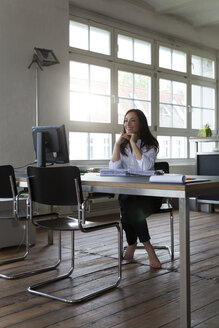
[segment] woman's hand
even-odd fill
[[[117,142],[115,143],[119,146],[120,146],[124,140],[124,139],[128,139],[126,140],[130,141],[131,136],[126,133],[121,133],[121,134]]]

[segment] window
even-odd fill
[[[110,77],[110,69],[108,68],[94,65],[90,65],[85,63],[70,61],[70,120],[76,121],[97,122],[110,122],[110,109],[111,97],[110,84],[111,86]]]
[[[76,164],[90,167],[94,165],[98,167],[107,165],[112,155],[113,147],[123,128],[124,115],[129,109],[134,108],[142,110],[146,115],[152,134],[157,137],[160,145],[159,159],[171,159],[175,162],[187,161],[195,155],[193,142],[189,142],[189,136],[197,136],[200,129],[208,123],[213,131],[217,131],[216,108],[217,81],[216,68],[216,52],[209,50],[209,52],[193,48],[188,45],[166,43],[144,37],[144,31],[134,34],[132,30],[127,31],[103,24],[78,17],[70,20],[69,28],[70,102],[69,125],[70,157]],[[210,150],[210,142],[202,150]]]
[[[73,47],[77,48],[107,55],[110,55],[110,32],[93,26],[91,26],[77,22],[73,21],[70,21],[69,36],[69,43],[70,47]]]
[[[192,85],[192,128],[195,129],[199,129],[204,128],[204,125],[208,123],[212,130],[216,129],[215,128],[215,89],[198,85]]]
[[[151,125],[151,78],[148,76],[129,72],[119,71],[118,74],[118,94],[119,98],[118,109],[118,123],[123,125],[124,116],[128,109],[134,108],[138,108],[144,112],[148,120],[148,124]]]
[[[170,158],[178,158],[176,159],[182,158],[186,158],[187,156],[187,138],[183,137],[175,136],[159,136],[157,137],[159,144],[159,149],[158,158],[165,158],[163,159]]]
[[[187,57],[185,52],[180,51],[165,47],[161,46],[159,46],[159,66],[164,68],[182,72],[186,72],[187,71],[186,66],[186,61]]]
[[[192,55],[192,74],[208,78],[214,79],[215,77],[215,61],[207,58],[203,58],[198,56]]]
[[[186,103],[187,105],[186,96],[186,84],[180,82],[164,79],[160,79],[159,88],[160,109],[159,112],[159,126],[161,127],[182,128],[186,128]]]
[[[123,59],[137,62],[145,64],[151,64],[151,44],[148,42],[123,35],[118,34],[118,58],[122,58]]]
[[[69,141],[69,146],[70,144],[69,151],[71,160],[109,160],[111,156],[111,151],[112,145],[111,138],[111,134],[101,133],[92,133],[74,132],[70,132]]]

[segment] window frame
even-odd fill
[[[104,19],[95,20],[78,17],[71,15],[69,21],[72,20],[84,24],[110,31],[111,55],[106,55],[72,47],[69,46],[69,60],[77,61],[99,66],[111,68],[111,123],[102,123],[71,121],[69,116],[68,130],[72,132],[89,132],[112,133],[112,152],[114,146],[116,134],[119,134],[122,130],[122,124],[118,124],[117,110],[118,96],[118,70],[139,74],[151,76],[151,131],[155,136],[178,136],[187,138],[187,158],[168,158],[169,163],[185,163],[187,164],[194,163],[195,158],[190,158],[190,147],[189,136],[197,136],[199,130],[191,128],[191,85],[194,84],[215,88],[215,127],[214,134],[218,128],[218,87],[216,82],[218,73],[216,51],[211,49],[204,51],[200,48],[196,47],[192,47],[188,44],[167,40],[163,37],[156,36],[155,38],[149,37],[147,32],[139,29],[134,33],[130,32],[128,27],[121,28],[121,23],[119,29],[114,22],[108,22],[106,24]],[[169,79],[174,81],[186,83],[187,87],[187,109],[186,128],[171,128],[159,127],[159,78]],[[151,64],[145,64],[124,59],[117,57],[117,40],[118,34],[126,36],[151,43]],[[161,46],[186,53],[186,61],[187,73],[159,67],[159,46]],[[215,79],[208,78],[191,74],[191,61],[192,55],[211,59],[215,61]],[[104,167],[108,166],[108,160],[74,160],[73,163],[82,167]]]

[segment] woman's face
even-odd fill
[[[129,112],[125,117],[124,122],[124,126],[125,130],[128,135],[135,134],[139,134],[140,128],[140,124],[139,119],[136,113],[134,112]]]

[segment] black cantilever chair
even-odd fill
[[[117,221],[102,223],[98,222],[87,222],[85,218],[85,213],[86,201],[83,200],[80,172],[78,168],[74,166],[63,166],[61,167],[44,168],[34,167],[28,167],[27,171],[28,175],[28,185],[30,201],[28,208],[28,215],[33,223],[37,226],[48,230],[58,231],[60,236],[62,231],[71,231],[71,265],[69,271],[66,273],[35,284],[28,288],[28,292],[68,303],[73,303],[83,301],[97,296],[102,293],[118,286],[121,279],[121,232],[120,223]],[[83,233],[88,233],[104,229],[112,228],[113,227],[117,228],[118,240],[118,262],[117,266],[118,270],[118,274],[115,282],[101,287],[100,289],[88,293],[84,296],[80,297],[74,297],[68,298],[60,297],[40,291],[38,289],[69,277],[72,275],[74,268],[74,231],[80,231]],[[62,206],[77,205],[78,210],[77,219],[70,216],[61,216],[57,213],[40,219],[33,216],[33,202],[50,205]],[[59,246],[60,258],[61,256],[61,237],[59,240]]]
[[[6,265],[20,261],[25,260],[29,253],[30,237],[30,221],[27,217],[26,210],[19,210],[19,204],[22,199],[28,201],[26,196],[27,192],[23,195],[24,191],[18,192],[16,184],[14,169],[11,165],[2,165],[0,168],[0,182],[1,180],[0,189],[0,201],[9,201],[13,203],[13,209],[8,209],[10,210],[0,212],[0,220],[16,220],[24,223],[25,246],[25,250],[23,255],[0,261],[0,265],[3,269]],[[39,273],[54,269],[56,268],[60,261],[59,259],[55,265],[34,270],[26,271],[18,273],[9,273],[11,274],[0,273],[0,278],[7,279],[14,279],[21,278],[33,275]]]
[[[173,212],[173,208],[168,198],[163,198],[163,200],[160,208],[158,212],[156,213],[170,213],[170,233],[171,245],[153,245],[154,249],[164,249],[168,251],[170,255],[172,262],[174,259],[174,231]],[[165,173],[169,173],[169,166],[168,162],[156,162],[154,167],[156,171],[157,170],[160,170],[164,172]],[[144,246],[140,245],[139,245],[135,248],[138,249],[145,249]],[[124,249],[126,248],[125,246]]]

